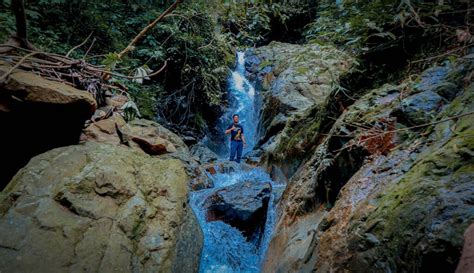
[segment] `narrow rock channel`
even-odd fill
[[[260,272],[261,263],[266,251],[275,222],[275,206],[285,186],[272,181],[268,173],[261,169],[247,164],[228,161],[228,140],[220,136],[216,137],[208,136],[205,140],[205,145],[214,150],[218,156],[218,160],[207,168],[209,177],[213,182],[214,187],[191,193],[191,206],[195,212],[204,234],[204,247],[201,257],[200,272]],[[217,130],[224,131],[234,113],[239,114],[244,129],[248,144],[244,151],[244,155],[252,151],[258,136],[258,95],[250,82],[244,75],[244,53],[238,52],[235,71],[229,76],[228,91],[231,104],[220,120]]]

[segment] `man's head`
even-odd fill
[[[239,115],[238,114],[234,114],[233,117],[233,121],[234,123],[238,123],[239,121]]]

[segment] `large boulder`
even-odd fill
[[[2,170],[0,174],[0,190],[4,187],[15,173],[28,162],[31,157],[56,147],[77,143],[85,122],[95,111],[96,103],[92,95],[85,91],[79,90],[65,84],[48,80],[29,72],[17,69],[10,74],[5,81],[0,83],[0,123],[2,127],[2,134],[0,134],[0,149],[2,153]],[[0,61],[0,76],[4,75],[12,67]]]
[[[118,113],[114,113],[111,117],[93,122],[83,130],[81,137],[81,142],[90,142],[88,141],[117,145],[121,143],[135,150],[154,156],[159,156],[162,158],[176,158],[181,160],[184,164],[188,175],[192,178],[190,182],[190,187],[195,190],[212,187],[212,181],[205,175],[205,171],[193,157],[190,152],[187,146],[180,137],[161,125],[153,121],[141,119],[136,119],[127,123]]]
[[[260,183],[248,181],[243,183],[238,183],[218,190],[208,197],[205,202],[203,207],[207,210],[207,221],[222,221],[238,229],[249,239],[259,238],[263,230],[266,220],[266,216],[272,188],[270,183]]]
[[[339,76],[348,71],[353,64],[353,60],[350,56],[334,47],[315,44],[307,44],[301,45],[276,42],[271,42],[269,45],[246,51],[246,68],[249,77],[256,85],[263,95],[262,118],[262,124],[263,132],[260,144],[267,142],[271,137],[283,129],[287,118],[303,111],[314,105],[323,103],[331,92],[333,83],[337,82]]]
[[[89,142],[84,144],[54,149],[33,158],[26,167],[19,171],[4,191],[0,203],[0,268],[6,272],[197,272],[203,239],[201,230],[192,211],[187,205],[189,179],[181,162],[175,159],[159,159],[124,147]]]
[[[188,148],[181,138],[161,125],[153,121],[141,119],[136,119],[126,123],[119,113],[115,113],[109,118],[100,120],[89,124],[83,131],[81,138],[82,142],[90,141],[104,143],[117,144],[121,143],[137,150],[140,150],[150,155],[159,155],[177,153],[185,153],[189,154]]]

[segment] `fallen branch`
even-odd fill
[[[16,69],[26,60],[30,57],[32,56],[41,53],[34,51],[36,52],[32,52],[26,55],[17,63],[8,71],[3,75],[0,78],[0,83],[3,83],[12,72]]]
[[[82,56],[82,60],[85,60],[90,51],[94,45],[96,41],[96,40],[95,36],[90,46],[86,52],[85,53],[83,57]]]
[[[129,44],[129,45],[118,54],[118,58],[120,59],[126,54],[134,48],[135,44],[139,42],[147,32],[151,29],[168,14],[172,12],[178,5],[179,4],[183,2],[183,0],[177,0],[156,19],[151,23],[144,28]]]
[[[472,44],[468,44],[468,45],[452,49],[453,50],[448,50],[448,51],[442,54],[435,56],[423,59],[421,59],[410,62],[410,64],[412,64],[429,61],[436,59],[438,59],[447,55],[449,55],[461,50],[466,49],[470,46],[472,46]]]
[[[152,77],[160,73],[166,68],[168,59],[167,61],[166,59],[162,67],[158,70],[150,74],[142,76],[128,76],[111,72],[99,69],[94,68],[90,70],[92,70],[98,72],[100,72],[106,74],[127,79],[142,79],[148,77]]]
[[[82,46],[89,40],[93,33],[92,31],[89,35],[81,44],[77,45],[70,50],[69,50],[65,56],[65,57],[69,57],[69,56],[73,51]]]

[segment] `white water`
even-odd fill
[[[233,173],[220,173],[218,169],[216,174],[210,176],[214,183],[214,188],[193,192],[190,199],[191,206],[196,214],[204,235],[204,244],[200,266],[200,272],[260,272],[261,264],[269,243],[275,222],[275,210],[276,202],[280,197],[285,185],[274,183],[266,172],[258,167],[250,169],[238,167]],[[272,190],[263,238],[258,246],[256,242],[247,241],[240,231],[221,221],[207,222],[205,216],[206,212],[203,208],[203,204],[208,197],[220,188],[250,180],[254,183],[260,183],[271,182]],[[229,106],[219,121],[217,129],[222,133],[231,122],[233,114],[238,114],[240,118],[240,123],[243,127],[248,146],[244,149],[244,154],[252,150],[256,143],[258,135],[257,131],[258,119],[258,103],[256,90],[244,75],[244,53],[238,52],[236,67],[228,79]],[[220,161],[225,161],[228,154],[228,138],[222,136],[218,142],[212,142],[209,137],[205,143],[216,151],[221,157]]]
[[[244,128],[244,134],[248,145],[244,147],[243,154],[244,155],[252,150],[255,146],[258,138],[257,129],[259,125],[259,102],[258,95],[254,87],[245,76],[245,61],[243,52],[238,52],[236,66],[234,70],[228,78],[228,98],[229,104],[225,112],[219,119],[217,125],[217,131],[221,133],[218,136],[206,137],[204,143],[222,157],[226,157],[229,153],[229,137],[222,134],[228,126],[232,124],[232,117],[234,114],[238,114],[240,119],[239,122]]]

